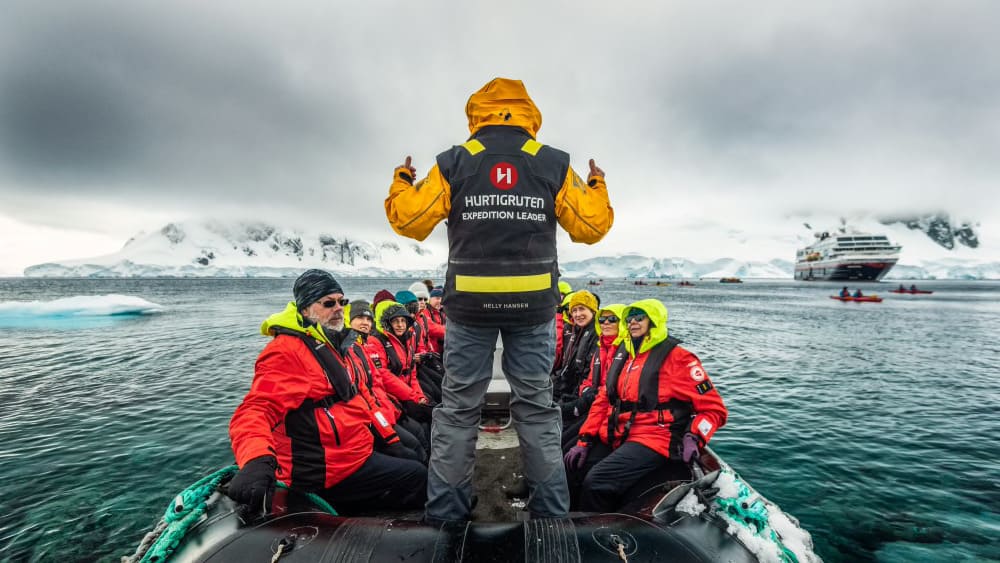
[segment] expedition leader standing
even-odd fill
[[[556,224],[562,225],[574,242],[597,243],[610,229],[614,219],[602,171],[591,159],[587,183],[571,168],[569,155],[534,139],[543,119],[521,81],[497,77],[470,96],[466,108],[471,138],[441,153],[425,178],[414,184],[416,173],[409,156],[396,168],[385,206],[387,217],[396,233],[419,240],[425,239],[439,222],[447,219],[449,256],[443,300],[450,320],[445,337],[442,401],[433,414],[426,517],[431,522],[470,520],[475,447],[480,419],[480,407],[492,375],[492,362],[498,334],[503,338],[502,368],[512,390],[511,415],[520,440],[524,472],[531,494],[528,509],[533,517],[564,517],[568,510],[568,489],[561,457],[561,420],[559,408],[553,403],[550,373],[555,353],[554,311],[559,303]]]

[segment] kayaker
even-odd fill
[[[859,298],[863,297],[863,294],[860,288],[857,288],[851,297],[855,298]]]
[[[839,296],[843,298],[850,297],[850,293],[848,287],[844,286],[840,292]]]
[[[898,291],[902,292],[906,291],[906,290],[903,284],[900,284],[898,290]],[[915,289],[915,286],[911,286],[911,290]]]
[[[561,456],[559,409],[552,403],[549,375],[554,357],[554,312],[558,303],[556,225],[561,225],[575,242],[595,244],[610,230],[614,217],[602,171],[592,159],[586,182],[571,168],[569,154],[535,140],[542,116],[520,81],[497,77],[470,96],[466,108],[471,139],[439,154],[426,177],[419,182],[409,156],[395,169],[385,208],[389,222],[398,234],[423,241],[440,221],[447,221],[449,255],[444,302],[449,318],[444,355],[446,371],[441,405],[435,409],[426,519],[431,522],[468,520],[471,515],[472,480],[480,410],[492,373],[492,359],[498,336],[503,336],[503,369],[514,394],[510,412],[521,443],[522,466],[532,492],[527,508],[534,517],[565,517],[568,507],[568,494]]]
[[[228,495],[237,502],[268,512],[276,478],[296,490],[317,493],[339,510],[418,507],[424,503],[427,469],[417,461],[385,455],[373,450],[370,404],[363,384],[359,384],[364,376],[350,330],[342,332],[346,299],[339,283],[327,271],[307,270],[294,282],[294,299],[283,312],[270,316],[260,328],[263,334],[273,337],[258,357],[251,388],[233,414],[229,428],[233,451],[240,469],[228,486]]]
[[[678,345],[679,340],[668,337],[666,307],[657,299],[645,299],[629,305],[623,312],[628,333],[614,356],[606,377],[580,433],[579,442],[564,457],[572,482],[580,483],[578,509],[589,512],[609,512],[621,505],[627,492],[640,481],[662,472],[670,459],[690,463],[700,456],[700,450],[725,423],[729,413],[696,355]]]

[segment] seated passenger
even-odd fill
[[[855,290],[852,297],[857,298],[863,297],[863,294],[859,287],[858,289]]]
[[[375,448],[379,452],[398,457],[417,460],[426,465],[428,455],[419,440],[399,423],[399,419],[402,414],[386,393],[382,378],[364,348],[366,342],[373,329],[374,316],[366,300],[352,301],[345,310],[350,320],[350,327],[357,335],[356,346],[360,347],[360,354],[365,360],[361,365],[366,376],[364,382],[373,401],[373,417],[372,426],[377,430]],[[393,433],[399,438],[398,444],[389,439]],[[387,426],[391,431],[384,431]]]
[[[906,290],[903,284],[901,283],[899,286],[898,290],[901,291],[906,291]],[[915,286],[911,286],[911,289],[915,288],[913,287]]]
[[[413,319],[404,306],[394,301],[382,301],[375,309],[376,326],[370,337],[366,340],[365,348],[387,393],[397,404],[398,423],[420,440],[422,447],[430,453],[430,425],[433,404],[427,398],[420,384],[414,359],[416,344],[412,331]]]
[[[416,282],[411,286],[411,290],[398,291],[394,299],[406,308],[412,319],[407,336],[412,342],[416,377],[426,397],[434,404],[441,402],[441,387],[443,380],[444,370],[440,362],[435,362],[438,369],[421,369],[425,356],[429,354],[427,327],[421,321],[421,315],[426,306],[429,295],[421,282]],[[418,297],[414,290],[419,290],[424,297]]]
[[[849,297],[850,293],[847,286],[844,286],[841,291],[839,295],[841,296],[839,297]]]
[[[374,451],[370,406],[359,383],[363,377],[354,346],[344,342],[343,313],[347,300],[339,283],[326,271],[308,270],[294,282],[294,300],[283,311],[268,318],[261,327],[262,333],[273,337],[258,357],[250,390],[234,413],[230,423],[232,449],[240,469],[229,485],[228,494],[233,500],[268,512],[277,477],[293,489],[319,494],[339,510],[393,508],[420,508],[426,500],[427,469],[417,461],[388,456]]]
[[[621,304],[612,304],[600,309],[597,321],[600,331],[597,352],[593,354],[587,376],[579,386],[579,396],[570,404],[575,421],[564,423],[563,440],[563,448],[565,453],[577,443],[580,428],[585,421],[599,389],[604,383],[605,377],[615,352],[621,341],[619,337],[621,315],[626,305]]]
[[[598,348],[599,342],[595,317],[599,306],[596,296],[586,290],[580,290],[571,294],[569,302],[570,323],[564,333],[563,338],[562,355],[555,363],[560,367],[553,374],[553,400],[562,408],[563,421],[573,421],[581,416],[576,402],[579,398],[580,383],[589,375],[591,360]]]
[[[665,469],[669,459],[691,463],[700,456],[700,450],[726,421],[727,409],[696,356],[678,345],[680,341],[667,335],[667,308],[657,299],[645,299],[626,307],[623,312],[628,333],[617,351],[580,434],[579,442],[564,456],[576,509],[590,512],[606,512],[614,510],[629,499],[625,496],[633,486]]]
[[[917,286],[916,288],[915,284],[911,284],[910,291],[917,291]]]

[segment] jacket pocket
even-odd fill
[[[323,409],[330,423],[332,431],[334,435],[336,445],[340,447],[341,443],[339,433],[334,416],[333,416],[328,407]]]

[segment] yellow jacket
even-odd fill
[[[409,169],[397,166],[385,203],[386,216],[397,234],[423,241],[443,219],[447,219],[451,210],[451,188],[435,163],[426,177],[413,184]],[[574,242],[592,244],[600,241],[613,225],[614,213],[609,200],[603,176],[591,175],[585,184],[570,166],[555,200],[555,213],[559,224],[567,231]],[[469,98],[466,108],[470,131],[473,135],[481,128],[492,125],[512,126],[522,128],[534,138],[542,122],[541,114],[529,96],[521,81],[496,77]]]

